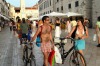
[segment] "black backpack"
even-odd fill
[[[71,38],[73,38],[74,40],[76,32],[77,28],[77,25],[71,36]],[[86,33],[86,29],[84,25],[83,24],[84,30]]]

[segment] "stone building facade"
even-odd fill
[[[98,16],[100,16],[100,0],[92,0],[92,19],[93,25],[94,27],[97,21]]]
[[[3,15],[3,16],[8,18],[9,16],[9,4],[4,0],[0,0],[0,14]]]
[[[25,7],[25,0],[20,0],[20,7],[16,7],[12,5],[10,5],[10,16],[16,20],[17,17],[21,18],[19,19],[26,18],[27,19],[31,17],[38,18],[39,16],[38,4],[35,5],[31,7]]]
[[[66,13],[69,12],[74,12],[79,13],[84,15],[84,18],[88,18],[90,21],[90,27],[92,27],[92,0],[39,0],[38,4],[39,2],[39,16],[41,16],[49,13],[53,11],[58,12]],[[51,6],[50,4],[51,1]],[[51,11],[50,12],[50,10],[51,10]]]

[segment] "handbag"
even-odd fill
[[[61,64],[62,64],[62,60],[61,55],[58,48],[56,46],[54,47],[55,51],[55,62]]]
[[[95,33],[93,36],[93,41],[96,41],[97,37],[97,35]]]
[[[55,60],[55,52],[56,51],[52,50],[49,55],[48,60],[48,61],[50,65],[50,66],[54,66]]]

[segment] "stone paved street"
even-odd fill
[[[0,33],[0,66],[23,66],[22,55],[22,46],[19,45],[18,39],[14,36],[12,32],[11,33],[7,27],[1,32]],[[98,42],[93,42],[92,39],[94,31],[93,29],[89,29],[89,33],[90,37],[87,39],[86,40],[86,49],[84,51],[84,55],[86,59],[87,63],[87,66],[100,66],[100,50],[99,52],[100,48],[98,48],[96,47],[97,43]],[[40,48],[38,47],[34,44],[34,52],[36,59],[37,66],[42,66],[43,62],[43,56]],[[59,65],[60,66],[69,66],[68,61],[69,58],[67,58],[65,64],[61,65]],[[67,43],[65,47],[67,51],[71,46],[71,44]],[[63,29],[62,31],[62,35],[60,36],[64,37],[65,33]],[[59,66],[56,64],[55,66]],[[54,36],[54,31],[53,34]]]

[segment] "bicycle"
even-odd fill
[[[72,54],[70,55],[69,64],[71,66],[87,66],[86,61],[83,55],[79,52],[75,50],[75,39],[71,38],[60,38],[61,42],[60,40],[60,43],[56,43],[55,46],[57,46],[59,50],[60,54],[61,53],[62,62],[64,65],[65,60],[72,51]],[[62,41],[66,39],[71,39],[73,41],[73,45],[66,53],[64,48],[65,44],[65,43]]]
[[[30,43],[26,42],[25,40],[24,45],[25,45],[23,49],[23,56],[24,66],[28,66],[28,63],[30,63],[30,66],[36,66],[36,62],[35,57],[32,50],[33,50],[33,49],[32,45],[33,47],[32,43],[28,42]],[[28,48],[30,50],[30,54],[29,55]],[[29,48],[28,43],[30,46]]]

